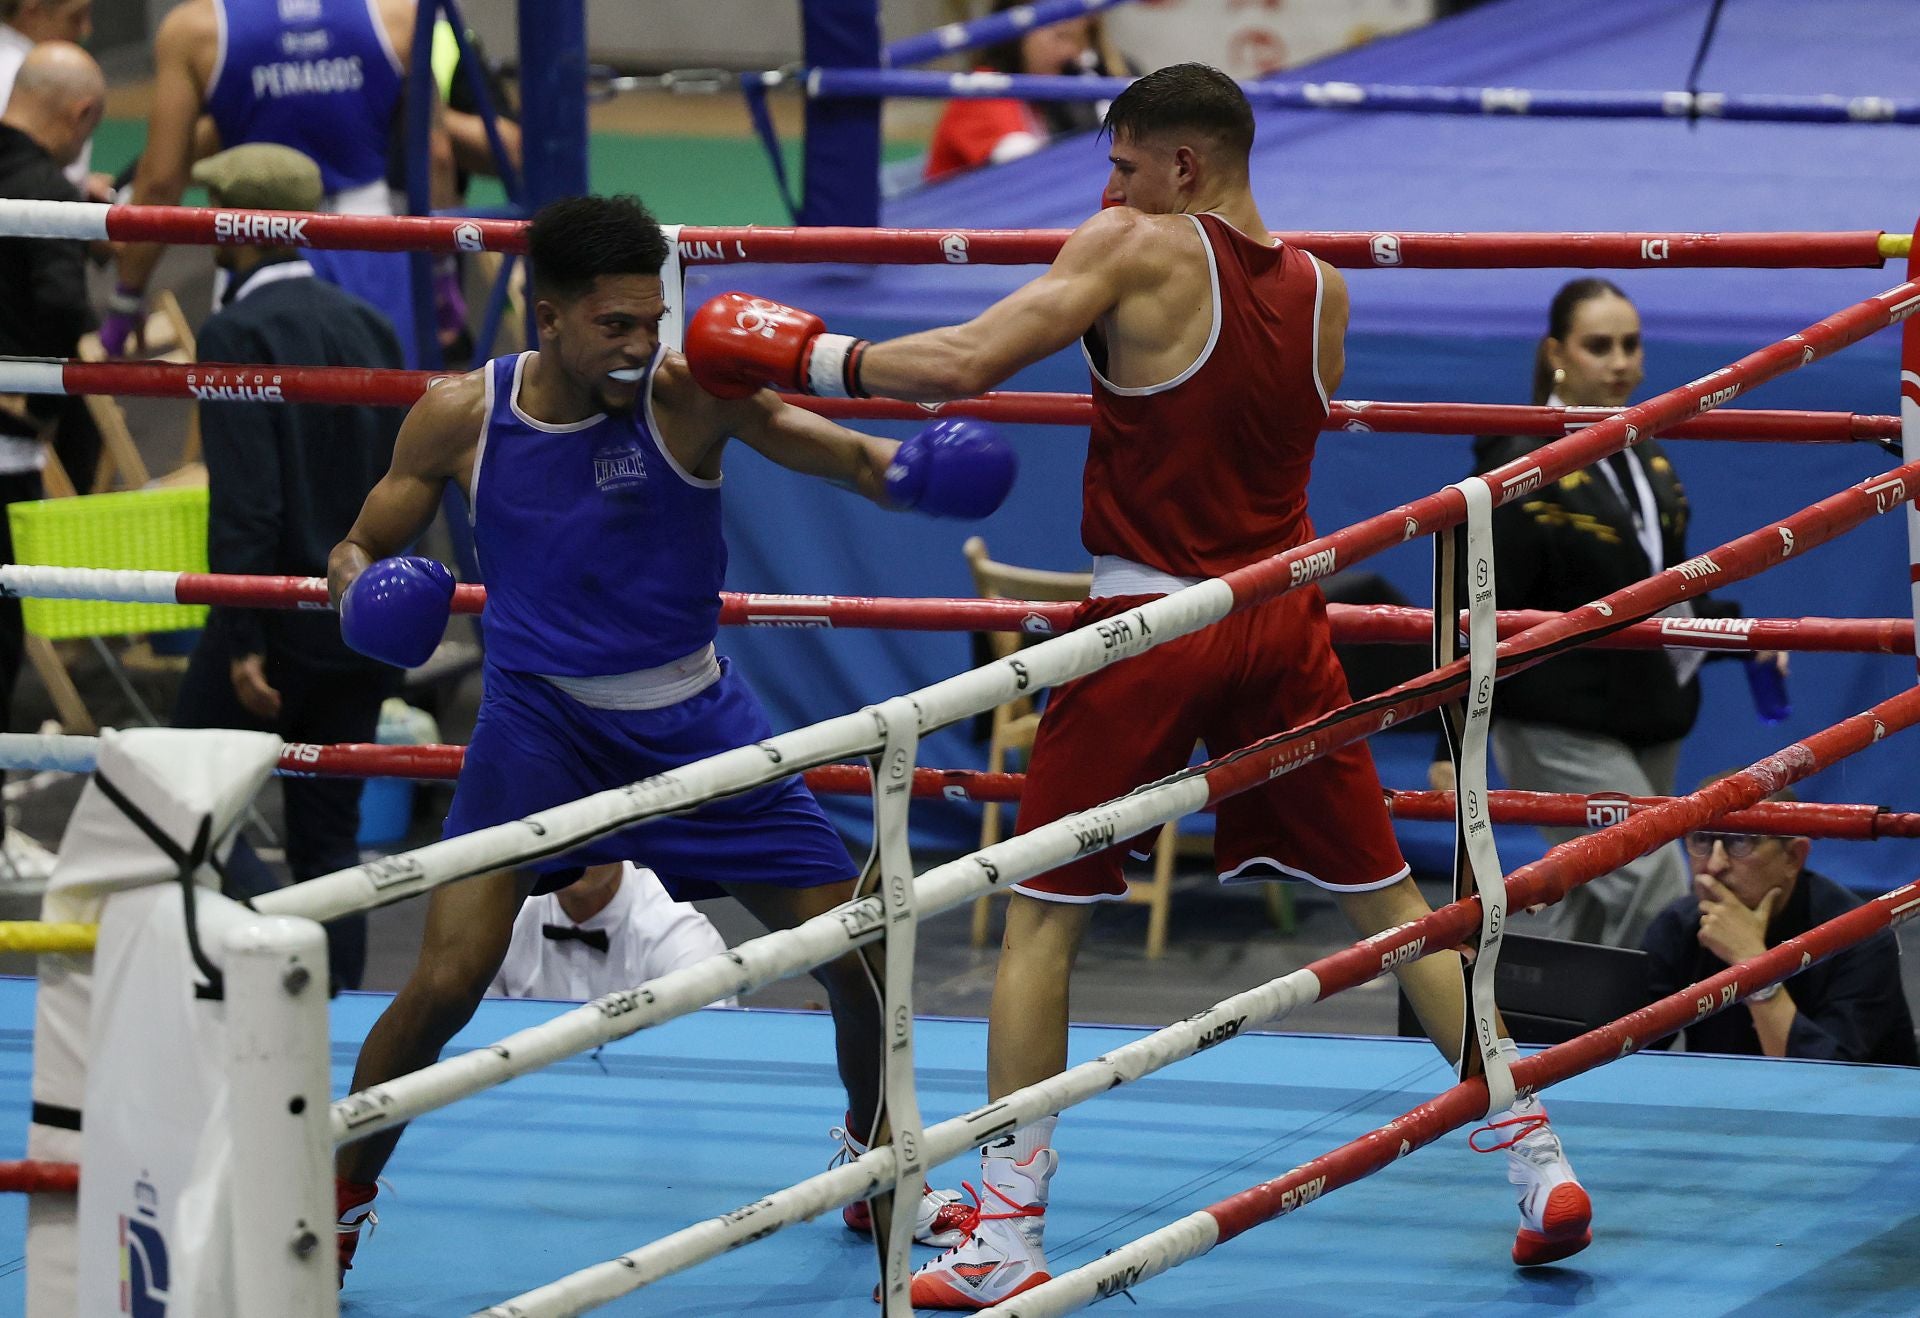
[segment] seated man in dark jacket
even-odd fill
[[[203,401],[201,418],[210,494],[208,551],[214,573],[324,575],[327,556],[390,463],[401,412],[367,405],[279,404],[228,399]],[[294,743],[373,741],[383,699],[399,691],[400,673],[346,648],[330,612],[216,608],[194,654],[175,707],[174,726],[267,729]],[[198,338],[202,360],[272,365],[400,367],[402,353],[393,329],[376,308],[320,279],[294,248],[221,246],[215,252],[228,280]],[[284,779],[287,865],[295,882],[357,864],[360,783],[352,779]],[[287,147],[257,142],[214,155],[193,168],[213,204],[260,210],[313,210],[321,200],[321,175],[313,160]],[[365,916],[356,914],[329,926],[329,965],[334,988],[358,988],[365,960]],[[250,896],[271,882],[237,851],[228,873],[229,895]]]
[[[1659,998],[1755,956],[1859,905],[1859,900],[1844,887],[1805,868],[1810,840],[1697,831],[1686,838],[1695,891],[1659,913],[1647,930],[1643,945],[1650,958],[1653,995]],[[1687,1027],[1684,1046],[1691,1051],[1839,1061],[1920,1065],[1911,1015],[1903,991],[1897,941],[1892,930],[1884,930],[1724,1012]],[[1793,800],[1791,792],[1780,792],[1768,800]]]

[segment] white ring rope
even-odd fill
[[[884,737],[875,713],[870,709],[830,719],[696,762],[627,786],[605,791],[528,816],[265,894],[252,904],[263,913],[300,915],[322,922],[406,898],[452,880],[560,854],[598,836],[650,818],[690,810],[709,800],[746,791],[807,768],[878,752]],[[920,735],[987,711],[1033,690],[1054,686],[1215,622],[1234,608],[1233,588],[1213,578],[1128,611],[1103,625],[1052,638],[1006,658],[911,692]]]
[[[0,597],[124,602],[176,605],[179,582],[186,573],[166,570],[86,568],[17,564],[0,565]]]

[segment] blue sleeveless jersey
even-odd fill
[[[471,496],[476,547],[488,594],[483,620],[489,663],[504,669],[559,676],[604,676],[657,667],[691,655],[715,639],[726,560],[719,481],[692,478],[667,452],[652,421],[652,388],[661,356],[655,355],[634,412],[558,427],[534,421],[516,407],[521,372],[531,353],[494,360],[487,365],[487,418],[475,460]]]
[[[318,163],[329,195],[385,178],[403,76],[371,0],[214,0],[220,26],[220,46],[206,103],[224,147],[260,142],[281,144],[302,151]]]

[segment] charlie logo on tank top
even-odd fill
[[[638,437],[630,434],[612,439],[596,448],[591,455],[596,486],[602,493],[615,493],[636,490],[644,486],[648,479],[645,451]]]

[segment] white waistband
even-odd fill
[[[1138,595],[1164,595],[1195,585],[1208,578],[1176,576],[1115,555],[1098,555],[1095,560],[1090,597],[1097,598]]]
[[[657,667],[620,674],[587,677],[539,675],[576,701],[591,708],[611,710],[646,710],[664,708],[691,698],[720,678],[721,672],[712,643],[693,654]]]

